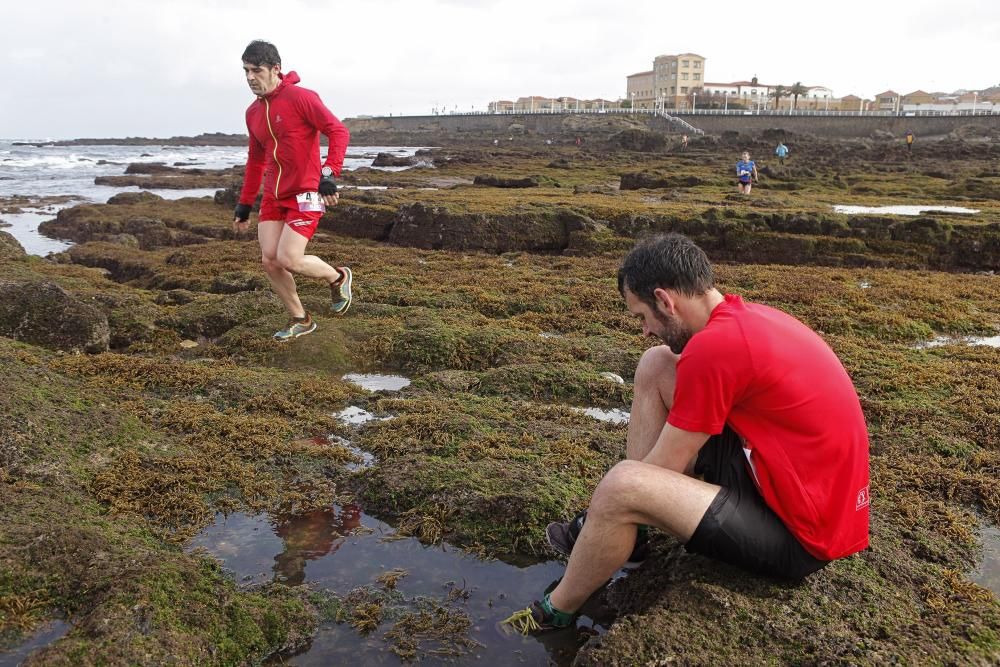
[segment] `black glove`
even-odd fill
[[[239,203],[235,208],[234,217],[241,222],[247,222],[249,218],[252,209],[251,205]]]
[[[333,176],[323,176],[320,181],[318,191],[321,196],[329,196],[337,193],[337,186]]]

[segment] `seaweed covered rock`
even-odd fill
[[[127,192],[117,194],[108,199],[107,204],[112,205],[126,205],[158,202],[162,202],[163,198],[151,192],[143,191],[141,192]]]
[[[691,175],[683,176],[670,176],[649,172],[623,173],[620,183],[620,190],[654,189],[659,188],[682,187],[690,187],[704,184],[703,179]]]
[[[109,347],[110,333],[107,316],[99,309],[72,296],[55,283],[42,281],[0,281],[0,335],[48,348],[72,352],[81,351],[92,353],[107,351]]]
[[[377,167],[408,167],[413,166],[418,162],[413,156],[399,156],[384,152],[379,152],[371,165]]]
[[[537,187],[540,185],[540,181],[537,177],[533,176],[518,178],[507,178],[489,174],[485,175],[477,175],[474,180],[474,185],[480,185],[501,188],[526,188]]]
[[[651,152],[663,150],[667,144],[667,140],[664,134],[648,130],[638,129],[628,129],[614,134],[610,138],[610,143],[614,146],[621,149],[645,152]]]
[[[0,231],[0,259],[16,259],[24,257],[26,253],[24,249],[13,235],[7,232]]]

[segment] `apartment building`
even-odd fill
[[[627,83],[625,99],[632,105],[632,108],[643,109],[649,109],[653,108],[655,79],[653,70],[651,70],[633,74],[627,76]]]
[[[640,72],[627,76],[625,99],[638,109],[650,109],[657,108],[680,109],[692,108],[704,86],[705,58],[692,52],[675,55],[661,55],[654,58],[652,70]]]

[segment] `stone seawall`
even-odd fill
[[[363,136],[447,137],[453,139],[489,137],[501,140],[525,135],[540,138],[566,139],[575,136],[604,136],[621,130],[646,128],[662,132],[677,133],[677,127],[664,119],[643,114],[519,114],[497,115],[412,116],[346,119],[353,134]],[[870,137],[877,131],[885,131],[900,137],[909,129],[919,138],[944,136],[961,126],[978,126],[986,133],[1000,133],[1000,115],[989,116],[853,117],[832,116],[678,115],[711,136],[733,131],[754,135],[767,130],[777,129],[799,134],[809,134],[832,139]]]

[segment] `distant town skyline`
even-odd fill
[[[601,0],[534,2],[523,0],[383,0],[358,1],[288,0],[279,6],[268,0],[177,0],[171,3],[128,3],[117,0],[37,0],[5,6],[2,54],[7,65],[5,104],[0,105],[0,134],[10,138],[69,138],[87,136],[161,136],[244,131],[243,110],[253,101],[240,72],[239,54],[252,38],[273,40],[283,56],[285,71],[297,70],[304,86],[317,91],[337,116],[424,114],[437,110],[485,110],[491,101],[538,94],[614,100],[623,96],[625,75],[648,68],[657,55],[696,52],[708,57],[708,81],[729,83],[757,76],[766,83],[800,82],[870,99],[889,88],[901,93],[984,89],[998,84],[994,50],[1000,41],[1000,3],[982,0],[954,0],[944,5],[926,0],[914,0],[903,7],[851,0],[819,8],[800,2],[765,0],[743,7],[713,0],[698,4],[682,21],[667,3],[647,0],[611,7]]]

